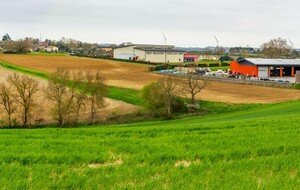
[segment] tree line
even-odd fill
[[[83,42],[70,38],[65,38],[63,37],[59,40],[54,40],[48,39],[42,40],[37,38],[27,37],[26,38],[13,40],[9,34],[5,34],[0,42],[0,49],[5,53],[11,53],[24,54],[32,51],[35,52],[44,52],[46,46],[54,46],[58,48],[59,52],[64,53],[72,53],[77,55],[88,56],[100,56],[107,57],[112,56],[112,52],[108,52],[101,49],[101,45],[97,43],[91,43]],[[116,45],[111,44],[112,47]]]
[[[104,107],[104,98],[107,91],[107,87],[104,76],[99,72],[86,72],[88,73],[76,72],[72,73],[65,69],[59,68],[56,72],[51,74],[48,80],[48,86],[42,91],[43,98],[49,100],[51,103],[50,109],[52,118],[57,121],[59,127],[62,127],[68,124],[75,124],[79,122],[85,122],[78,119],[88,110],[88,115],[87,121],[90,125],[97,121],[97,117],[98,109]],[[40,90],[38,81],[25,75],[14,74],[7,77],[7,83],[0,83],[0,103],[4,109],[5,115],[2,119],[2,126],[13,127],[21,127],[25,128],[30,127],[34,124],[39,124],[40,118],[33,118],[33,111],[38,109],[41,102],[37,102],[37,97]]]
[[[98,115],[99,109],[104,107],[104,98],[107,93],[107,86],[104,76],[99,72],[71,72],[60,67],[56,72],[49,75],[47,87],[43,88],[40,94],[41,89],[38,81],[29,76],[16,74],[8,76],[6,83],[0,83],[0,104],[4,108],[5,115],[2,119],[2,127],[18,127],[29,128],[40,123],[42,119],[38,113],[34,118],[34,112],[39,111],[41,102],[38,102],[37,97],[42,93],[42,98],[49,101],[52,119],[56,121],[58,126],[61,127],[72,124],[84,123],[93,124],[99,120]],[[186,75],[182,80],[171,76],[164,77],[145,86],[141,92],[141,96],[144,100],[146,109],[155,116],[166,118],[171,118],[174,113],[186,111],[199,111],[200,105],[195,96],[203,90],[206,85],[206,81],[200,79],[195,75],[191,73]],[[181,97],[187,93],[191,101],[188,103]]]

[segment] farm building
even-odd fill
[[[296,72],[300,70],[300,60],[298,59],[271,59],[251,58],[247,58],[236,62],[232,62],[230,65],[230,70],[235,73],[239,73],[242,75],[246,75],[261,78],[288,78],[295,77]]]
[[[171,45],[159,45],[139,44],[130,44],[122,47],[118,47],[114,49],[114,59],[139,60],[147,62],[160,63],[166,62],[164,63],[175,62],[183,62],[184,60],[184,51],[175,49],[175,47]]]
[[[184,62],[195,62],[193,63],[197,62],[197,57],[198,59],[197,55],[191,54],[184,54]]]

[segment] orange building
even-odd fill
[[[296,73],[296,71],[300,71],[300,60],[298,59],[270,59],[252,58],[248,58],[235,62],[231,62],[230,66],[230,70],[231,70],[233,74],[238,74],[261,78],[280,77],[294,77]]]

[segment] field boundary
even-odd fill
[[[285,82],[264,81],[256,80],[239,79],[229,78],[217,77],[203,76],[195,75],[197,78],[209,81],[221,82],[223,83],[238,84],[251,85],[267,87],[280,88],[294,89],[293,88],[294,84]],[[186,76],[183,74],[180,75],[176,74],[168,74],[166,75],[171,75],[177,77],[183,78]],[[157,73],[160,74],[167,74],[165,73]]]
[[[122,101],[135,105],[144,107],[144,102],[141,97],[140,95],[140,91],[138,90],[113,86],[108,86],[108,92],[107,97],[113,99]],[[42,79],[48,80],[49,74],[41,71],[36,70],[28,69],[24,67],[17,66],[13,64],[3,61],[0,62],[0,67],[17,72],[30,75],[31,76],[38,77]]]

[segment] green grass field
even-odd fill
[[[30,53],[25,54],[27,55],[40,56],[69,56],[69,53],[54,53],[40,52],[42,53],[38,52],[34,52]]]
[[[123,125],[97,126],[66,129],[51,128],[24,130],[20,129],[6,130],[0,130],[0,183],[2,189],[300,189],[300,183],[300,100],[291,102],[257,106],[242,111],[226,113],[222,112],[213,115],[192,117],[175,120],[135,123]]]

